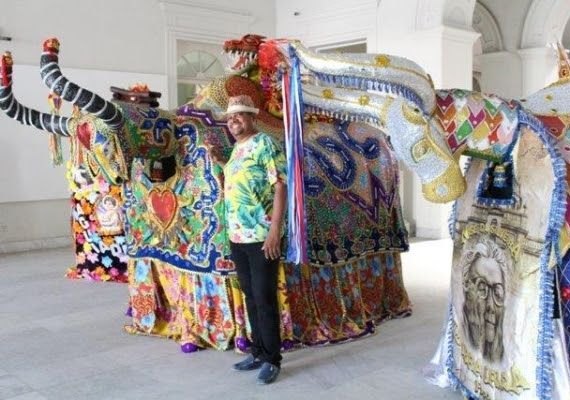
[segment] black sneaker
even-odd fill
[[[250,354],[243,360],[233,365],[233,369],[237,371],[248,371],[257,369],[261,367],[263,363],[262,361],[256,358],[252,355]]]
[[[261,385],[269,384],[275,381],[278,376],[280,371],[280,367],[274,365],[267,362],[264,362],[258,375],[257,379],[257,383]]]

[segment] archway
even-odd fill
[[[570,2],[567,0],[534,0],[529,7],[526,17],[521,37],[520,49],[524,49],[529,48],[542,47],[562,39],[567,24],[570,18]]]

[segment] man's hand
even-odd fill
[[[223,149],[221,146],[211,144],[211,143],[206,140],[205,145],[205,146],[212,161],[222,166],[224,166],[227,162],[228,161],[224,158]]]
[[[264,243],[262,247],[266,259],[270,260],[279,259],[281,255],[281,240],[280,233],[278,229],[270,229],[268,236]]]

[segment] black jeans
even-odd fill
[[[261,360],[279,366],[282,358],[280,352],[281,341],[280,334],[280,321],[277,297],[278,268],[279,260],[267,260],[262,249],[263,242],[249,243],[236,243],[230,242],[232,260],[235,264],[239,282],[245,297],[247,311],[252,333],[252,355]]]

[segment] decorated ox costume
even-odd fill
[[[561,52],[562,67],[560,81],[522,101],[505,101],[495,96],[461,90],[434,90],[429,76],[409,60],[387,55],[324,55],[312,53],[297,42],[284,51],[291,56],[290,64],[301,63],[321,85],[303,83],[299,92],[307,109],[318,113],[365,121],[386,131],[397,155],[420,177],[425,198],[437,202],[456,201],[450,224],[454,247],[449,315],[441,345],[428,371],[432,379],[443,386],[450,385],[460,389],[468,399],[566,399],[570,392],[569,347],[570,331],[569,300],[568,233],[567,170],[569,161],[570,81],[567,74],[568,58]],[[472,156],[464,178],[461,173],[458,161],[460,154]]]

